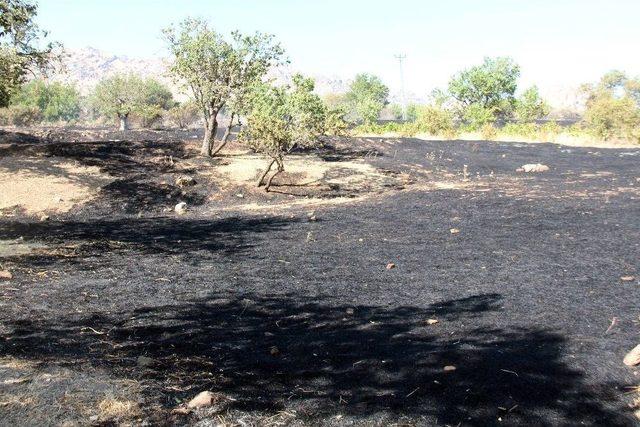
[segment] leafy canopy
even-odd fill
[[[80,95],[74,86],[65,84],[58,82],[47,83],[41,79],[36,79],[22,86],[20,90],[11,100],[11,105],[18,105],[28,107],[35,107],[40,111],[44,120],[49,121],[68,121],[78,119],[81,110],[80,103]]]
[[[387,103],[389,92],[388,87],[376,76],[364,73],[357,75],[351,85],[349,90],[346,95],[347,100],[358,119],[368,124],[373,123],[377,120],[382,110]]]
[[[202,111],[206,120],[215,119],[219,111],[229,102],[233,100],[240,106],[246,95],[247,88],[261,80],[272,66],[281,62],[284,51],[274,40],[274,36],[258,33],[248,36],[233,31],[229,40],[209,27],[205,21],[190,18],[175,26],[163,30],[164,37],[174,58],[170,70],[177,80],[190,89],[197,104]]]
[[[245,128],[241,132],[240,139],[254,149],[276,160],[280,163],[284,155],[292,150],[295,146],[308,147],[316,144],[320,136],[324,133],[327,110],[319,96],[313,93],[314,83],[312,79],[296,74],[293,78],[293,86],[274,86],[267,84],[258,84],[252,89],[251,104]]]
[[[133,112],[144,116],[154,109],[167,109],[173,104],[171,92],[155,79],[151,78],[144,79],[134,74],[117,74],[99,82],[94,90],[93,97],[93,105],[100,113],[106,116],[116,116],[121,119],[126,118]]]
[[[450,95],[465,107],[475,105],[487,110],[497,117],[509,114],[512,110],[515,100],[514,95],[517,88],[517,81],[520,75],[520,68],[511,58],[500,57],[496,58],[485,58],[481,65],[472,67],[457,74],[450,80],[448,88]]]
[[[0,107],[7,106],[12,95],[19,90],[21,84],[24,83],[28,74],[46,70],[54,58],[54,49],[59,45],[50,43],[40,48],[41,40],[48,35],[33,22],[37,12],[37,6],[33,1],[25,0],[0,0]]]
[[[523,92],[517,100],[515,107],[515,112],[518,119],[523,122],[528,123],[541,119],[548,115],[550,111],[550,108],[546,101],[541,97],[537,86],[532,86]]]

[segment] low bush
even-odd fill
[[[43,118],[41,110],[37,107],[33,106],[15,105],[8,106],[10,107],[0,109],[0,125],[6,126],[11,125],[19,127],[30,126],[41,122]]]

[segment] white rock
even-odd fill
[[[209,391],[203,391],[196,396],[190,401],[187,403],[187,407],[191,409],[195,409],[200,408],[211,406],[217,402],[218,398],[215,394]]]
[[[638,345],[627,354],[624,359],[624,364],[628,366],[635,366],[640,364],[640,345]]]
[[[527,173],[536,173],[545,172],[549,170],[549,167],[543,164],[537,163],[535,164],[526,164],[524,165],[520,168],[517,170]]]
[[[186,202],[181,202],[177,204],[174,209],[177,214],[185,214],[187,210],[187,206]]]

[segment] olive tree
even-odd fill
[[[51,43],[41,46],[42,39],[46,37],[47,33],[43,31],[35,24],[34,19],[37,13],[37,6],[35,2],[28,0],[0,0],[0,107],[6,107],[9,103],[11,97],[26,80],[29,73],[33,74],[39,71],[45,71],[60,54],[56,52],[59,44]]]
[[[313,93],[314,87],[313,80],[296,74],[293,78],[293,87],[283,86],[278,87],[263,83],[255,85],[251,94],[251,106],[247,115],[247,122],[240,134],[240,139],[256,151],[270,157],[270,162],[258,182],[258,186],[265,185],[265,179],[275,164],[277,169],[266,182],[265,191],[269,191],[275,177],[284,170],[284,157],[296,147],[314,147],[319,141],[319,137],[324,133],[325,129],[327,111],[320,97]]]
[[[122,132],[128,129],[129,118],[132,113],[137,114],[144,118],[157,111],[169,108],[172,103],[172,96],[170,91],[159,82],[151,78],[144,79],[134,74],[118,74],[111,77],[106,78],[99,82],[95,88],[92,97],[93,104],[97,111],[103,115],[109,117],[116,116],[119,120],[119,128]]]
[[[346,95],[347,101],[356,115],[357,119],[369,124],[375,122],[388,101],[389,89],[378,77],[370,74],[363,73],[357,75],[351,85],[349,90]]]
[[[167,28],[163,33],[174,61],[169,69],[179,83],[184,84],[192,93],[194,99],[201,111],[205,126],[201,154],[207,156],[213,156],[218,150],[214,150],[215,138],[218,127],[218,116],[225,106],[230,107],[230,121],[228,131],[233,127],[233,121],[237,119],[238,113],[246,88],[260,81],[271,67],[279,63],[284,53],[283,49],[274,40],[273,36],[259,33],[249,36],[243,35],[238,32],[233,32],[229,39],[210,28],[205,21],[194,19],[186,19],[180,25]]]

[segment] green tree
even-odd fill
[[[41,48],[42,40],[47,34],[35,24],[34,19],[37,13],[37,6],[33,1],[25,0],[0,0],[0,107],[5,107],[9,104],[11,96],[16,92],[25,81],[28,74],[46,70],[57,56],[54,52],[59,45],[50,43]]]
[[[325,132],[327,110],[320,97],[313,92],[314,86],[313,80],[296,74],[293,79],[293,87],[282,86],[278,87],[267,84],[258,84],[254,86],[251,97],[251,107],[247,116],[247,123],[240,134],[240,139],[256,151],[270,157],[270,163],[260,178],[257,186],[262,186],[272,167],[276,164],[276,170],[266,182],[266,191],[268,191],[275,177],[284,170],[284,157],[296,147],[311,147],[317,144],[321,135]]]
[[[521,94],[521,95],[517,100],[515,107],[515,112],[518,119],[523,122],[528,123],[544,118],[549,114],[550,108],[548,104],[540,95],[537,86],[532,86]]]
[[[94,90],[92,97],[93,104],[100,114],[109,117],[118,117],[120,125],[120,130],[124,131],[128,129],[128,122],[131,114],[138,114],[142,117],[149,117],[158,112],[169,107],[172,103],[171,92],[152,78],[144,79],[132,74],[118,74],[100,81]]]
[[[233,32],[229,41],[208,26],[205,21],[194,19],[187,19],[177,26],[169,27],[162,32],[174,59],[170,69],[176,79],[190,89],[204,119],[205,129],[201,151],[202,155],[211,156],[217,151],[213,148],[218,127],[218,116],[222,109],[229,104],[231,121],[227,128],[231,128],[237,115],[236,109],[243,108],[247,88],[259,82],[266,74],[271,67],[282,62],[283,50],[274,40],[273,36],[259,33],[249,36],[242,35],[238,32]]]
[[[49,121],[68,121],[78,119],[80,112],[80,97],[79,93],[74,86],[57,82],[48,83],[41,79],[36,79],[22,86],[12,99],[11,104],[38,108],[44,120]]]
[[[491,115],[493,119],[504,118],[511,114],[516,103],[515,94],[517,87],[517,82],[520,75],[520,67],[510,58],[505,57],[485,58],[483,64],[469,68],[455,75],[450,81],[448,87],[449,94],[460,104],[464,117],[481,117],[485,120],[487,115]],[[470,114],[464,111],[472,106],[474,110]]]
[[[357,75],[351,85],[346,97],[358,120],[368,124],[374,123],[379,117],[380,113],[388,101],[389,90],[377,76],[364,73]]]
[[[199,116],[199,110],[195,102],[191,101],[186,101],[176,105],[168,110],[167,115],[170,122],[182,129],[186,128],[197,120]]]
[[[619,71],[613,71],[604,75],[596,85],[584,85],[583,89],[587,95],[586,108],[583,121],[587,128],[596,135],[606,140],[613,138],[620,138],[640,140],[640,107],[638,102],[636,88],[640,83],[637,79],[630,79],[623,73]]]

